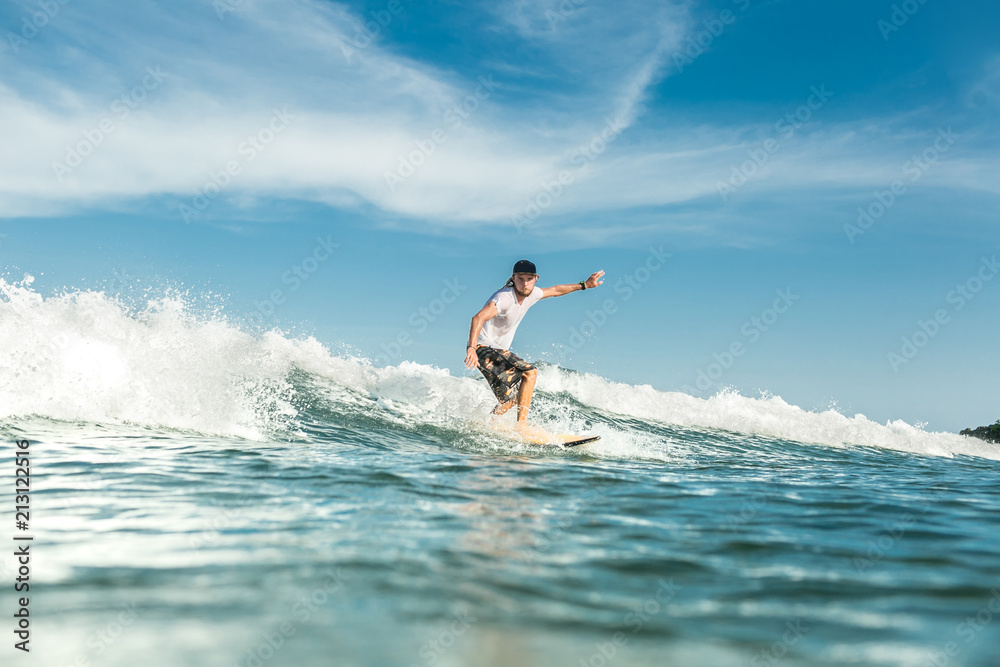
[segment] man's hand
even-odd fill
[[[542,289],[542,298],[556,297],[579,291],[578,287],[585,286],[584,289],[592,289],[604,283],[601,279],[605,272],[601,270],[592,274],[587,280],[576,283],[558,285]]]
[[[602,278],[605,272],[602,270],[594,273],[584,282],[588,290],[596,287],[602,284],[603,282]]]
[[[467,353],[465,361],[465,364],[468,369],[473,369],[477,367],[479,362],[477,353],[475,348],[471,346],[467,348]]]

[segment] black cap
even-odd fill
[[[536,268],[534,264],[527,260],[520,260],[514,264],[512,273],[524,273],[537,274]]]

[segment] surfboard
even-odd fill
[[[520,433],[515,436],[520,440],[536,445],[543,445],[547,447],[560,447],[564,449],[568,447],[574,447],[601,439],[600,435],[577,435],[549,433],[543,429],[537,427],[526,433]]]
[[[512,439],[537,445],[565,448],[574,447],[599,440],[600,436],[577,435],[571,434],[553,434],[536,425],[524,425],[517,428],[493,420],[489,427]]]
[[[563,439],[563,442],[554,444],[563,448],[567,448],[576,446],[596,441],[600,439],[600,436],[586,436],[564,435],[556,436]]]

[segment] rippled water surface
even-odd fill
[[[31,654],[25,657],[5,645],[2,664],[76,666],[579,665],[1000,665],[1000,447],[951,434],[931,433],[903,422],[875,423],[862,416],[802,410],[774,396],[747,397],[725,392],[704,400],[542,365],[531,419],[554,432],[598,434],[602,440],[572,450],[544,449],[505,438],[487,424],[492,397],[482,379],[406,362],[387,368],[332,353],[314,340],[244,333],[221,319],[191,317],[180,300],[164,299],[137,313],[96,292],[48,298],[0,281],[0,435],[5,440],[4,479],[13,479],[12,442],[30,440],[32,473]],[[14,568],[13,550],[4,550],[1,634],[11,643]],[[12,521],[13,487],[5,484],[5,515]]]
[[[72,664],[81,657],[96,665],[134,664],[138,654],[154,665],[432,665],[537,665],[621,664],[927,664],[938,652],[954,664],[997,664],[1000,623],[982,622],[1000,616],[1000,498],[997,461],[973,457],[944,458],[872,448],[832,448],[710,430],[618,422],[613,427],[643,438],[657,456],[618,458],[587,450],[542,451],[482,434],[402,429],[360,418],[335,419],[319,410],[290,441],[255,442],[149,429],[56,423],[35,419],[7,425],[6,436],[32,438],[35,490],[34,658],[47,665]],[[588,418],[599,428],[603,416],[595,411]]]

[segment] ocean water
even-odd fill
[[[877,424],[860,415],[805,411],[775,396],[749,397],[729,392],[706,399],[630,385],[553,366],[542,366],[532,417],[551,431],[599,434],[601,441],[563,452],[506,439],[487,425],[493,396],[480,378],[407,362],[387,369],[281,333],[249,334],[220,313],[193,313],[189,300],[177,295],[128,306],[100,292],[77,291],[43,299],[28,282],[0,282],[0,383],[4,540],[14,537],[14,440],[31,442],[31,653],[13,650],[16,563],[8,547],[0,564],[2,663],[60,666],[563,665],[1000,665],[1000,447],[899,422]]]

